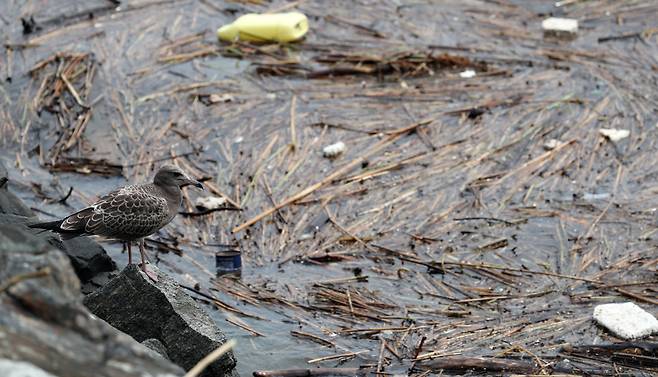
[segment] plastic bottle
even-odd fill
[[[232,23],[224,26],[218,29],[217,34],[218,38],[227,41],[232,41],[238,38],[245,41],[262,41],[289,42],[297,40],[304,36],[308,30],[308,20],[306,16],[299,12],[288,12],[290,13],[266,14],[247,14],[240,17]]]

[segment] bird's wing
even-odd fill
[[[156,231],[161,227],[168,217],[168,207],[165,199],[152,194],[142,186],[126,186],[109,193],[88,207],[65,218],[60,226],[63,231],[83,231],[88,234],[129,239],[143,237]]]
[[[92,206],[83,209],[63,219],[59,226],[59,229],[66,232],[88,233],[93,234],[92,230],[98,227],[102,221],[102,215],[96,212]]]
[[[103,211],[98,209],[102,205],[106,205],[131,186],[127,186],[110,192],[91,205],[83,209],[64,218],[59,226],[60,229],[64,231],[78,232],[92,234],[98,234],[97,232],[103,225]]]

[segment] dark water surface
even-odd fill
[[[11,188],[47,220],[70,213],[119,185],[151,179],[155,167],[169,159],[207,183],[208,191],[187,190],[184,211],[193,211],[196,197],[227,195],[243,209],[194,217],[180,217],[153,237],[148,250],[153,262],[184,284],[199,286],[236,310],[207,307],[227,336],[237,339],[238,370],[245,376],[256,370],[342,365],[335,360],[307,364],[313,358],[353,352],[358,355],[341,366],[374,366],[391,373],[406,373],[414,362],[449,355],[539,357],[551,362],[567,358],[558,351],[564,346],[615,342],[614,337],[590,321],[593,305],[632,300],[656,315],[656,222],[658,83],[656,1],[588,1],[557,8],[551,1],[351,1],[321,2],[125,1],[117,8],[107,1],[8,1],[1,7],[0,37],[5,45],[0,51],[0,159],[11,170]],[[289,46],[216,43],[214,30],[242,13],[296,9],[308,14],[311,30],[303,42]],[[234,245],[242,251],[243,269],[238,281],[214,276],[216,245]],[[285,206],[246,230],[230,230],[303,189],[323,180],[350,162],[353,166],[294,204]],[[571,41],[546,40],[540,22],[551,14],[579,19],[578,37]],[[323,146],[344,141],[348,151],[332,161],[321,156]],[[614,143],[601,135],[600,129],[630,130],[629,137]],[[120,267],[128,261],[119,243],[104,244]],[[60,77],[64,71],[85,106],[80,105]],[[38,28],[25,35],[20,19],[33,18]],[[394,132],[426,119],[428,124],[400,134]],[[73,185],[74,192],[64,205],[50,199],[62,198]],[[256,336],[226,320],[245,325],[264,336]],[[468,68],[477,72],[470,80],[458,75]],[[61,172],[72,163],[76,172]]]

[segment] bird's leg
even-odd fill
[[[141,266],[143,271],[145,272],[147,271],[146,266],[145,254],[144,243],[143,239],[140,239],[138,244],[139,244],[140,253],[141,257]]]
[[[128,260],[128,265],[132,264],[132,259],[131,246],[131,242],[129,241],[127,242]]]
[[[139,245],[142,263],[141,262],[141,267],[143,271],[152,281],[157,282],[158,280],[157,276],[156,274],[152,272],[147,270],[146,263],[145,252],[144,243],[144,239],[140,239],[142,240],[139,240]]]

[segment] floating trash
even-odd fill
[[[209,97],[209,102],[214,104],[215,103],[221,103],[230,102],[234,101],[234,97],[232,95],[228,94],[211,94]]]
[[[346,145],[341,141],[327,146],[323,149],[323,156],[327,158],[334,158],[343,153],[346,151]]]
[[[603,200],[611,198],[609,193],[586,193],[583,195],[583,199],[587,201]]]
[[[578,28],[578,20],[574,19],[562,18],[558,18],[552,17],[542,21],[542,28],[544,31],[544,37],[552,38],[565,39],[572,39],[577,36]]]
[[[609,129],[603,128],[599,130],[599,133],[613,142],[616,142],[625,138],[629,136],[630,135],[630,131],[629,130],[621,129]]]
[[[218,29],[217,34],[218,38],[225,41],[231,41],[238,39],[246,41],[263,42],[291,42],[302,38],[308,30],[308,20],[306,16],[299,12],[288,12],[290,13],[267,14],[247,14],[240,17],[232,23],[224,26]]]
[[[466,70],[459,73],[459,76],[462,78],[472,78],[476,76],[476,72],[474,70],[468,69],[470,70]]]
[[[219,197],[198,197],[195,202],[195,206],[199,209],[205,209],[210,210],[220,208],[226,203],[226,199]]]
[[[543,146],[543,148],[546,150],[552,150],[558,147],[561,143],[559,140],[555,139],[549,139]]]
[[[216,271],[217,276],[232,275],[237,276],[241,276],[241,268],[242,264],[241,259],[241,255],[240,251],[232,250],[225,251],[220,251],[215,253]]]
[[[631,302],[624,303],[615,303],[599,305],[594,308],[593,318],[601,325],[609,330],[617,336],[626,339],[634,339],[644,337],[654,333],[658,332],[658,320],[652,315],[637,305]]]

